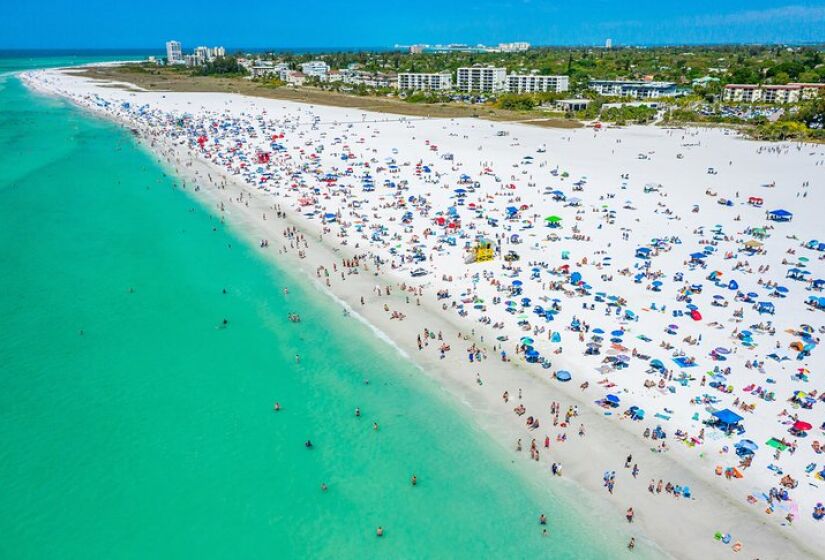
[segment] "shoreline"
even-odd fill
[[[713,531],[732,532],[743,544],[747,557],[757,553],[763,558],[787,557],[795,547],[797,556],[816,554],[795,541],[798,534],[786,535],[773,523],[766,522],[711,477],[695,474],[679,463],[679,453],[653,454],[648,451],[649,444],[629,429],[601,416],[587,402],[592,390],[583,395],[572,385],[550,384],[539,368],[526,368],[516,362],[500,363],[484,341],[495,340],[496,333],[481,325],[460,324],[455,314],[443,313],[430,292],[422,298],[421,306],[406,302],[401,293],[378,297],[372,290],[375,280],[372,269],[341,281],[332,273],[330,288],[320,287],[357,312],[365,322],[386,336],[456,400],[468,408],[474,421],[506,450],[519,437],[526,441],[534,436],[500,399],[501,392],[523,389],[526,408],[545,412],[548,400],[561,400],[563,408],[575,403],[581,412],[575,422],[587,424],[587,435],[582,439],[571,433],[568,443],[551,445],[549,453],[542,453],[540,469],[546,477],[550,460],[560,460],[564,466],[565,478],[580,486],[619,518],[629,504],[638,510],[633,533],[646,535],[675,557],[721,556],[722,545],[713,540]],[[251,205],[227,204],[227,224],[254,243],[256,239],[269,239],[275,248],[283,242],[278,230],[286,226],[297,226],[311,242],[303,260],[291,251],[279,254],[272,250],[264,252],[281,266],[292,265],[318,283],[313,271],[354,255],[354,248],[343,249],[332,240],[319,241],[318,224],[287,215],[286,219],[277,219],[268,213],[266,223],[260,219],[260,212],[273,212],[264,194],[194,157],[185,146],[173,146],[148,130],[140,130],[139,141],[184,180],[197,182],[201,190],[193,195],[215,211],[216,205],[244,194]],[[643,486],[651,474],[689,482],[697,498],[688,504],[667,501],[668,497],[647,495]],[[411,334],[425,329],[445,332],[445,339],[458,350],[440,361],[434,347],[418,352]],[[606,465],[613,465],[620,475],[616,498],[605,500],[599,479]],[[488,348],[489,359],[476,368],[461,360],[462,347],[473,342]],[[639,480],[630,479],[628,472],[620,470],[622,460],[628,451],[638,458],[643,474]],[[403,322],[394,322],[383,310],[384,303],[407,314]],[[390,272],[378,278],[382,285],[395,287],[405,280]],[[203,176],[221,173],[228,189],[218,189]],[[553,360],[574,370],[578,366],[565,355]],[[460,340],[454,334],[475,328],[475,337]],[[484,370],[484,386],[478,387],[473,369]],[[113,118],[90,107],[84,107],[99,116]],[[670,521],[677,518],[683,526],[676,529]],[[366,305],[360,306],[359,296],[365,295]],[[135,123],[118,123],[132,129]]]

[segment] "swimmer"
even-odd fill
[[[275,402],[273,409],[276,413],[277,412],[281,410],[281,406],[279,402]]]
[[[374,421],[373,426],[373,430],[378,432],[379,426],[376,421],[375,423]]]
[[[355,411],[355,415],[356,417],[360,417],[361,416],[361,412],[359,407],[356,407]]]
[[[378,537],[382,537],[384,532],[383,528],[380,526],[379,526],[376,531],[377,538]]]
[[[547,524],[547,520],[545,515],[542,513],[541,515],[540,513],[539,521],[540,525],[545,525]]]
[[[322,492],[326,492],[328,489],[328,487],[326,483],[322,483],[321,486],[321,488]]]
[[[310,439],[305,442],[305,446],[308,450],[309,449],[313,447],[313,445]]]
[[[413,474],[410,481],[412,486],[416,486],[417,484],[417,476],[414,474]]]

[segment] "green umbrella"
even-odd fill
[[[545,220],[552,223],[556,223],[561,222],[562,218],[556,215],[553,215],[546,217]]]

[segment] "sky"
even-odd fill
[[[0,0],[0,49],[75,49],[148,48],[161,50],[168,39],[181,40],[185,51],[200,45],[221,45],[231,48],[390,47],[396,44],[431,43],[495,44],[499,42],[526,41],[536,45],[601,45],[610,37],[614,46],[630,45],[734,43],[825,43],[825,1],[740,0],[638,0],[633,2],[609,0],[346,0],[232,2],[212,0],[141,0],[137,3],[111,0]]]

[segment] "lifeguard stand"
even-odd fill
[[[478,241],[474,249],[475,262],[485,262],[493,260],[495,255],[495,249],[490,241],[482,239]]]

